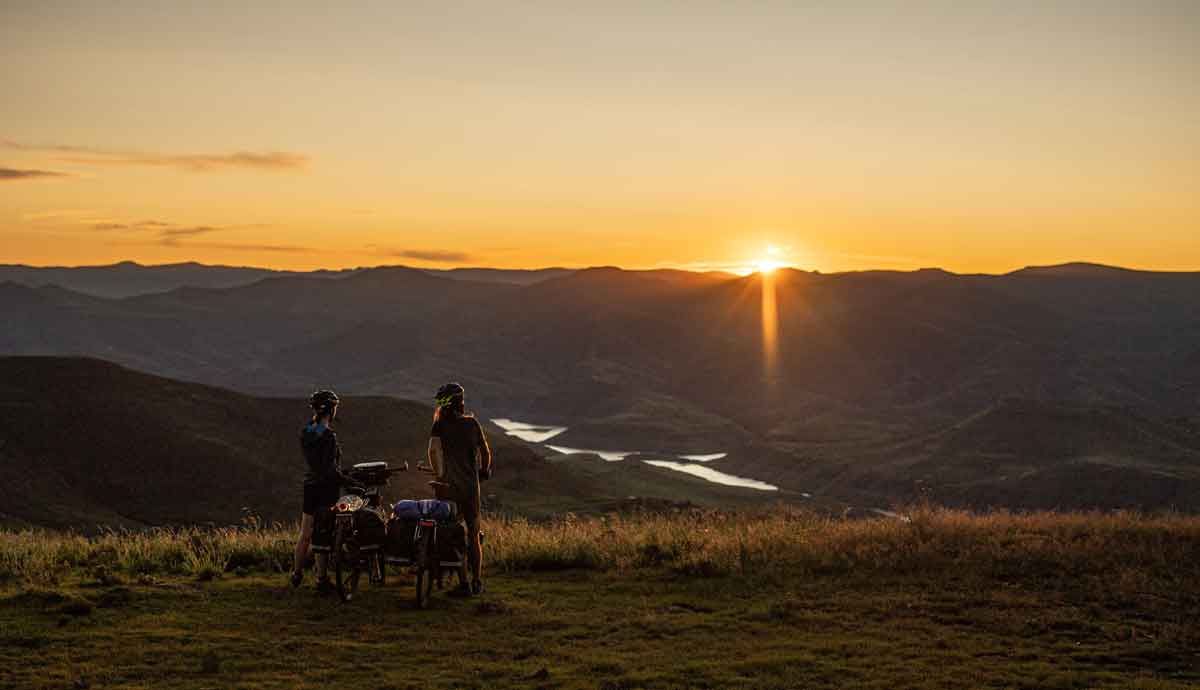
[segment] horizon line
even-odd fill
[[[455,271],[495,271],[529,273],[552,271],[577,272],[592,270],[614,270],[646,273],[664,271],[693,273],[699,275],[725,274],[735,278],[753,274],[758,271],[741,272],[716,268],[700,269],[666,265],[651,267],[628,267],[611,264],[601,264],[573,267],[560,265],[531,268],[505,268],[480,265],[462,266],[445,268],[416,266],[408,264],[386,264],[315,268],[307,270],[288,269],[249,265],[238,265],[192,261],[173,262],[154,264],[127,259],[111,263],[66,265],[62,264],[41,265],[21,263],[0,263],[0,268],[12,268],[38,270],[72,270],[113,268],[127,266],[148,269],[194,266],[201,268],[262,271],[278,274],[301,275],[323,273],[347,273],[398,268],[435,273],[447,273]],[[1073,260],[1047,264],[1028,264],[1002,272],[969,271],[959,272],[935,266],[907,269],[871,268],[836,271],[825,271],[792,265],[779,265],[775,271],[787,270],[815,275],[838,275],[862,273],[914,273],[935,271],[958,276],[1003,276],[1023,271],[1071,268],[1103,269],[1122,272],[1176,274],[1200,273],[1200,268],[1192,270],[1170,270],[1132,267],[1087,260]]]

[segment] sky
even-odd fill
[[[823,271],[940,267],[961,272],[1003,272],[1023,266],[1081,260],[1161,270],[1200,270],[1200,2],[1128,2],[799,2],[624,2],[307,2],[115,3],[3,0],[0,17],[0,263],[47,265],[186,261],[299,269],[378,265],[536,267],[606,265],[736,270],[764,260]]]

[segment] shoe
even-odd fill
[[[478,596],[484,593],[485,589],[483,582],[477,579],[471,583],[471,592],[473,596]]]
[[[290,583],[293,588],[299,587],[303,580],[304,573],[303,570],[296,570],[291,573],[290,578]]]
[[[333,593],[336,589],[332,581],[328,577],[318,580],[316,587],[316,592],[320,595],[327,595]]]

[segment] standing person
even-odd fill
[[[312,545],[314,529],[317,521],[328,516],[329,510],[338,500],[342,486],[354,483],[340,471],[341,450],[336,435],[331,425],[336,416],[340,400],[332,390],[320,390],[311,395],[310,402],[313,412],[309,423],[301,429],[300,442],[307,467],[303,483],[303,506],[300,533],[294,555],[294,566],[291,576],[291,585],[298,588],[303,578],[303,569]],[[327,552],[318,552],[315,557],[318,593],[328,593],[334,589],[327,572],[328,556]]]
[[[465,413],[465,389],[457,383],[448,383],[438,390],[435,397],[435,408],[428,451],[429,461],[439,479],[448,484],[450,494],[457,504],[460,514],[466,523],[468,532],[467,547],[468,563],[472,580],[469,586],[465,582],[459,593],[477,595],[483,592],[482,572],[482,550],[480,540],[480,480],[490,478],[492,469],[492,454],[482,427],[475,417]]]

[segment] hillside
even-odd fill
[[[0,523],[85,527],[238,522],[248,510],[270,521],[296,519],[299,508],[299,480],[304,469],[296,438],[308,414],[305,399],[257,398],[221,389],[159,378],[89,358],[0,358],[0,413],[5,421],[0,442]],[[707,484],[701,480],[641,464],[615,467],[596,459],[578,458],[577,465],[548,461],[525,445],[490,426],[497,466],[496,479],[484,485],[488,510],[540,516],[567,510],[586,512],[614,509],[634,497],[731,506],[757,498],[751,492]],[[424,404],[379,397],[349,397],[336,424],[348,464],[369,459],[408,460],[414,467],[427,445],[431,410]],[[388,491],[389,497],[428,496],[427,475],[413,471],[399,477]]]
[[[1051,508],[1060,505],[1197,509],[1189,484],[1195,443],[1177,439],[1163,446],[1154,434],[1133,434],[1104,457],[1050,469],[1044,456],[1034,476],[1018,462],[999,474],[975,458],[997,452],[985,446],[934,442],[975,419],[972,436],[1002,445],[1011,442],[988,429],[1037,438],[1096,435],[1083,445],[1103,443],[1104,430],[1053,410],[1118,410],[1153,427],[1193,423],[1200,399],[1200,274],[1147,272],[1072,264],[997,275],[959,275],[937,270],[820,274],[781,268],[765,287],[763,277],[604,268],[540,275],[541,280],[483,283],[397,267],[361,270],[340,277],[278,276],[226,290],[189,288],[122,299],[101,299],[59,288],[0,284],[0,313],[13,327],[0,334],[0,353],[19,355],[81,355],[101,358],[164,376],[276,398],[327,384],[358,395],[421,399],[446,379],[462,380],[476,409],[486,416],[568,427],[555,443],[568,447],[667,455],[725,453],[711,468],[834,500],[879,507],[911,498],[916,480],[938,484],[935,493],[957,503]],[[1000,416],[985,414],[1007,399],[1050,411],[1034,435]],[[778,326],[770,370],[764,352],[762,305],[764,288],[774,292]],[[1005,485],[1015,473],[1045,488]]]
[[[1126,408],[1091,405],[1053,404],[1016,399],[1006,399],[941,432],[908,445],[889,448],[877,463],[842,480],[857,489],[972,508],[1053,509],[1069,510],[1173,508],[1194,511],[1200,507],[1200,424],[1188,419],[1152,419]]]

